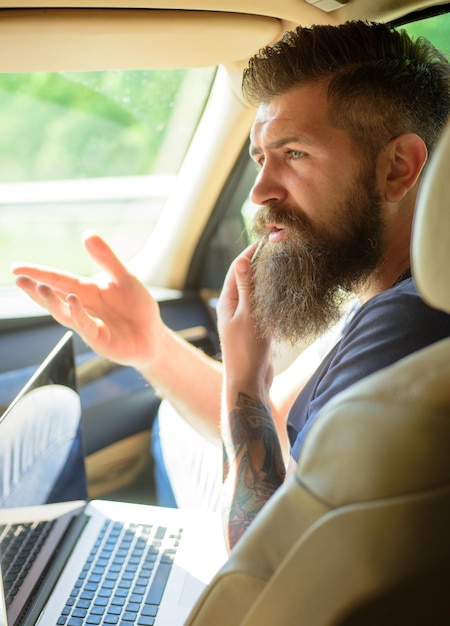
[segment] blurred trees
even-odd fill
[[[148,71],[16,74],[0,74],[0,182],[11,182],[142,174],[150,172],[167,128],[186,70],[150,70]]]

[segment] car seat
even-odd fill
[[[297,471],[273,496],[232,551],[229,559],[201,596],[188,621],[189,626],[329,626],[387,626],[450,625],[450,338],[420,351],[357,383],[328,404],[317,418],[305,441]],[[426,169],[419,193],[412,242],[413,273],[423,298],[433,306],[450,312],[450,198],[448,166],[450,159],[450,122]]]

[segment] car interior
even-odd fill
[[[89,265],[80,240],[84,230],[93,228],[102,233],[157,298],[166,324],[209,355],[221,358],[214,309],[230,261],[250,242],[245,228],[253,209],[248,197],[257,172],[248,154],[248,136],[255,112],[241,97],[241,75],[249,57],[297,25],[336,24],[355,19],[383,21],[427,37],[450,55],[450,3],[433,0],[241,0],[155,1],[149,0],[25,0],[2,2],[0,9],[0,125],[3,139],[0,160],[0,414],[66,330],[16,289],[9,267],[14,261],[33,261],[91,275],[99,269]],[[329,406],[318,427],[312,430],[297,474],[274,497],[202,597],[191,617],[191,625],[284,624],[449,624],[450,609],[446,590],[450,577],[450,516],[448,340],[369,378]],[[156,392],[133,370],[104,360],[75,336],[78,387],[82,398],[84,447],[90,497],[152,503],[156,500],[150,432],[161,401]],[[446,211],[450,127],[429,165],[418,203],[413,242],[413,274],[423,297],[435,307],[450,311],[448,276],[449,225]],[[360,414],[378,423],[377,436],[366,441],[357,426]],[[305,346],[279,348],[276,366],[280,370]],[[353,455],[348,431],[360,442],[358,456]],[[102,129],[84,122],[87,111]],[[364,480],[355,480],[364,465]],[[108,100],[107,114],[99,107]]]

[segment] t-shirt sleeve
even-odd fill
[[[411,285],[413,279],[409,279],[406,284],[372,298],[357,311],[349,323],[339,344],[330,352],[293,405],[288,421],[288,429],[292,447],[291,455],[296,459],[304,439],[316,415],[329,400],[354,383],[375,372],[422,348],[450,335],[450,316],[425,304]]]

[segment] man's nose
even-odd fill
[[[253,203],[257,205],[264,206],[286,201],[287,192],[281,182],[280,176],[277,173],[276,169],[269,167],[265,164],[259,172],[254,185],[250,193],[250,198]]]

